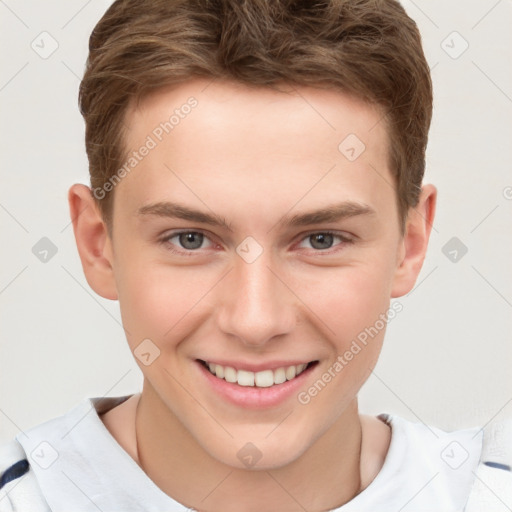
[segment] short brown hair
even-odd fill
[[[380,106],[388,129],[390,167],[395,177],[398,207],[403,229],[409,207],[417,205],[425,167],[425,152],[432,113],[432,86],[429,67],[425,59],[417,26],[396,0],[117,0],[110,7],[91,33],[85,73],[79,91],[80,109],[86,124],[86,149],[89,161],[92,188],[102,187],[124,163],[126,151],[123,144],[125,115],[132,101],[139,101],[157,89],[200,77],[228,79],[256,86],[271,87],[279,82],[311,86],[326,85]],[[111,228],[112,192],[97,202],[104,219]]]

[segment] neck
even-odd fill
[[[286,465],[264,469],[239,469],[226,464],[211,456],[189,432],[150,386],[145,386],[138,403],[135,420],[138,463],[161,490],[177,501],[198,511],[253,512],[264,510],[279,510],[285,512],[322,511],[339,507],[349,501],[362,490],[360,465],[362,438],[361,422],[358,413],[356,399],[351,403],[332,426],[300,455]]]

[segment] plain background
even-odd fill
[[[512,177],[511,173],[512,55],[512,1],[417,0],[403,2],[408,13],[419,25],[434,84],[435,109],[428,150],[426,182],[434,183],[439,189],[439,202],[429,252],[415,290],[400,300],[404,309],[389,325],[381,360],[359,396],[362,412],[376,414],[384,411],[447,429],[462,428],[512,416],[512,380],[509,375],[512,361],[512,283],[510,265],[512,258]],[[117,302],[105,301],[90,290],[83,275],[69,219],[66,191],[73,182],[89,183],[84,142],[84,125],[77,106],[77,93],[86,58],[89,33],[111,2],[103,0],[47,2],[5,0],[0,2],[0,36],[3,57],[0,73],[1,126],[0,147],[1,160],[0,213],[1,230],[0,303],[1,324],[0,355],[0,442],[10,439],[18,432],[66,412],[85,397],[126,395],[139,391],[143,380],[124,339]],[[58,252],[46,262],[40,261],[31,250],[43,236],[51,240]],[[49,58],[42,58],[32,47],[47,51],[57,43],[58,47]]]

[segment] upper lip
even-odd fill
[[[254,372],[254,373],[265,370],[276,370],[279,368],[311,363],[316,360],[310,359],[299,359],[283,361],[285,360],[279,360],[257,363],[253,363],[242,361],[227,361],[223,359],[199,359],[199,361],[212,364],[218,364],[225,367],[228,366],[238,370],[242,370]]]

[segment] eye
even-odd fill
[[[181,253],[185,253],[189,251],[195,251],[199,249],[213,246],[213,244],[203,233],[196,231],[181,231],[183,232],[174,233],[166,236],[162,239],[162,243],[168,244],[175,247],[178,247],[178,250],[171,248],[172,252]],[[202,246],[205,240],[210,244],[205,247]]]
[[[312,248],[319,251],[327,250],[332,248],[335,241],[339,239],[340,243],[334,245],[343,245],[354,241],[345,236],[331,232],[316,232],[308,235],[303,239],[299,246],[299,247]],[[303,244],[310,244],[309,247]]]

